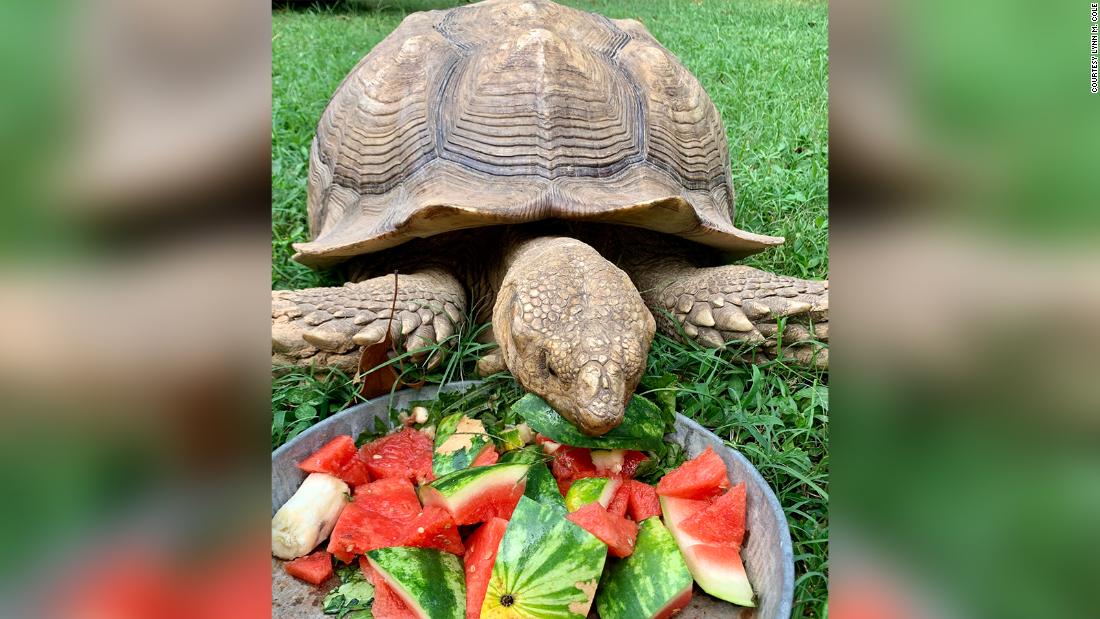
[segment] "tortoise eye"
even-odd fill
[[[550,364],[548,351],[545,348],[540,350],[539,355],[539,359],[540,367],[545,370],[544,374],[558,379],[558,375]]]

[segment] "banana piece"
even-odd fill
[[[347,502],[347,496],[350,492],[348,485],[336,477],[323,473],[312,473],[304,481],[296,492],[278,511],[272,519],[272,555],[287,560],[303,556],[310,552],[331,533],[339,516]]]

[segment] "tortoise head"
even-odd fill
[[[492,326],[509,370],[526,389],[537,394],[583,432],[592,435],[602,435],[622,422],[625,408],[644,371],[646,358],[655,330],[655,322],[627,275],[586,244],[568,237],[543,237],[520,244],[509,256],[510,263],[494,307]]]

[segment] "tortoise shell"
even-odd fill
[[[674,234],[742,256],[782,243],[783,239],[741,231],[732,224],[734,200],[726,138],[718,111],[695,77],[637,21],[611,19],[544,1],[489,1],[452,9],[411,14],[361,61],[342,82],[321,117],[311,149],[307,198],[312,242],[296,244],[298,262],[321,267],[422,237],[467,228],[537,221],[550,218],[619,223]]]

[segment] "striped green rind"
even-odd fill
[[[530,467],[527,476],[525,495],[530,498],[546,506],[558,511],[563,515],[567,512],[564,499],[555,480],[546,464],[547,457],[539,446],[532,446],[506,453],[501,458],[501,462],[529,463]]]
[[[692,587],[692,577],[673,537],[658,517],[651,517],[641,523],[634,551],[630,556],[612,563],[604,573],[596,598],[596,606],[601,619],[645,619],[654,617],[670,603]]]
[[[433,463],[433,473],[438,478],[458,470],[468,468],[477,456],[491,443],[491,439],[484,431],[470,432],[465,432],[459,437],[460,441],[469,440],[469,447],[464,447],[457,449],[446,449],[445,444],[455,436],[458,426],[466,416],[460,412],[444,418],[437,424],[434,444]]]
[[[654,404],[641,396],[635,395],[627,407],[623,422],[602,436],[594,437],[583,434],[539,397],[529,393],[512,405],[512,410],[524,418],[531,428],[554,441],[567,445],[599,449],[615,449],[656,450],[662,445],[666,427],[664,416]]]
[[[565,506],[569,512],[575,511],[586,505],[598,501],[605,509],[609,506],[616,492],[622,483],[620,479],[612,479],[599,477],[577,479],[570,487],[565,497]]]
[[[522,449],[507,452],[502,455],[499,460],[500,463],[525,463],[529,464],[537,462],[544,462],[548,459],[541,448],[537,446],[529,446]]]
[[[499,463],[493,465],[463,469],[439,478],[430,483],[427,487],[433,489],[446,498],[464,500],[467,495],[475,494],[486,487],[507,483],[516,483],[525,475],[529,465],[524,463]]]
[[[483,619],[495,619],[505,617],[521,617],[535,619],[582,619],[588,615],[608,550],[605,544],[580,527],[563,518],[559,512],[525,496],[521,498],[508,525],[493,567],[481,615]],[[502,597],[511,603],[502,604]]]
[[[456,555],[433,549],[401,547],[389,547],[369,551],[367,555],[371,565],[419,617],[427,619],[464,619],[466,595],[463,565]]]

